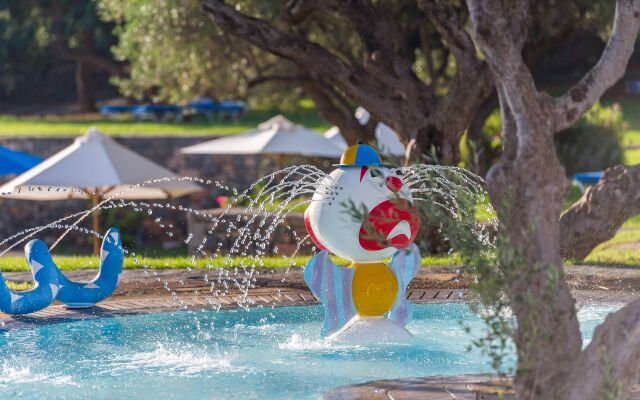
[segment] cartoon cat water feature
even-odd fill
[[[85,283],[73,282],[66,278],[55,264],[45,243],[39,240],[32,240],[25,248],[25,254],[33,275],[35,287],[29,290],[16,292],[9,290],[0,272],[0,312],[13,315],[26,314],[36,312],[45,308],[57,299],[70,308],[83,308],[90,307],[109,296],[115,291],[122,268],[124,256],[120,235],[117,229],[112,228],[105,234],[100,255],[100,268],[98,274],[92,281]]]
[[[401,170],[382,165],[379,154],[369,145],[357,144],[347,149],[336,169],[321,184],[305,214],[305,223],[311,238],[322,251],[315,255],[305,267],[304,275],[307,285],[324,306],[325,318],[321,334],[329,339],[352,342],[369,342],[402,341],[412,337],[404,326],[412,319],[411,307],[406,298],[406,288],[420,267],[420,253],[414,241],[419,229],[419,218],[409,189],[403,179]],[[367,211],[364,221],[356,221],[347,209],[349,203]],[[329,257],[329,252],[352,262],[348,268],[336,266]],[[383,262],[392,256],[389,265]]]

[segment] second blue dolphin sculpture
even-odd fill
[[[15,315],[32,313],[45,308],[57,299],[63,303],[69,308],[81,308],[90,307],[112,294],[116,290],[124,259],[124,253],[119,233],[116,228],[111,228],[106,234],[102,243],[100,268],[96,277],[88,283],[80,283],[71,281],[64,276],[54,262],[45,243],[39,240],[32,240],[25,248],[25,255],[32,271],[35,284],[35,288],[25,291],[15,292],[9,289],[0,272],[0,311],[7,314]]]

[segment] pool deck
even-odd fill
[[[508,400],[513,398],[511,383],[508,379],[496,379],[487,375],[471,374],[473,375],[449,376],[437,376],[391,380],[380,380],[354,385],[340,387],[330,390],[323,395],[326,400],[353,400],[357,399],[380,400],[400,399],[407,400],[450,400],[454,399],[473,400],[481,399],[486,400]]]
[[[318,304],[306,287],[301,269],[297,268],[289,271],[269,269],[256,270],[256,287],[251,289],[246,297],[239,291],[230,291],[227,295],[212,297],[208,283],[202,278],[208,272],[212,280],[217,279],[216,272],[200,270],[191,271],[170,269],[146,271],[142,270],[125,270],[120,277],[120,282],[115,294],[92,308],[71,310],[56,302],[42,311],[24,316],[11,316],[0,313],[0,329],[16,328],[46,322],[124,314],[134,314],[185,309],[194,310],[217,308],[234,308],[240,306],[257,306],[270,307]],[[584,266],[567,266],[567,279],[578,302],[625,303],[638,296],[640,288],[640,272],[634,268],[623,268]],[[455,266],[422,268],[412,283],[407,293],[409,301],[416,303],[465,302],[474,301],[474,295],[469,289],[460,268]],[[95,274],[96,270],[78,270],[64,273],[71,280],[90,281]],[[8,272],[3,275],[8,280],[26,282],[32,280],[29,272]],[[165,289],[166,281],[170,290]]]
[[[439,376],[424,377],[390,380],[379,380],[353,385],[343,386],[328,391],[323,395],[326,400],[418,400],[450,400],[454,399],[465,400],[510,400],[514,399],[512,383],[510,379],[492,377],[488,375],[477,375]],[[640,385],[636,385],[631,391],[629,400],[640,400]]]
[[[214,298],[195,293],[194,288],[186,288],[175,299],[168,295],[120,296],[114,296],[103,301],[91,308],[81,309],[68,309],[58,302],[38,312],[22,316],[12,316],[0,313],[0,329],[9,329],[22,328],[45,323],[118,315],[136,314],[169,311],[213,309],[211,308],[230,309],[241,306],[256,307],[275,307],[319,304],[308,290],[289,288],[253,288],[245,298],[240,292],[232,293]],[[415,303],[430,303],[459,302],[468,301],[466,297],[471,295],[468,290],[435,290],[418,289],[409,291],[408,298]]]

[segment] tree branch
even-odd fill
[[[595,185],[588,188],[582,197],[560,216],[561,240],[561,253],[563,257],[580,260],[585,258],[597,245],[612,238],[624,222],[629,218],[640,213],[640,164],[630,167],[616,166],[606,170],[603,178]]]
[[[250,89],[263,84],[276,81],[279,82],[288,82],[300,84],[313,81],[309,78],[295,75],[263,75],[265,76],[260,76],[253,79],[248,82],[248,87]]]
[[[528,24],[528,2],[524,0],[519,0],[506,11],[499,0],[467,0],[471,18],[474,37],[479,46],[484,53],[496,79],[502,86],[502,99],[508,102],[511,112],[515,115],[529,115],[540,110],[530,108],[531,102],[524,100],[522,94],[529,96],[539,96],[534,80],[522,57],[522,50],[525,40],[520,35],[525,32]]]
[[[364,69],[376,76],[378,80],[383,82],[402,98],[408,101],[420,101],[424,95],[430,102],[436,97],[432,89],[424,85],[413,71],[413,61],[405,56],[412,52],[407,51],[401,32],[385,12],[379,9],[379,4],[375,5],[369,0],[327,0],[322,3],[325,7],[333,8],[337,14],[348,21],[354,28],[363,43],[366,50],[364,62]]]
[[[379,80],[373,78],[359,68],[349,65],[343,60],[319,45],[298,36],[294,36],[279,30],[266,21],[242,14],[220,0],[204,0],[203,7],[212,20],[226,31],[278,56],[291,61],[303,69],[316,72],[320,75],[331,77],[333,85],[337,86],[360,104],[367,104],[370,112],[386,120],[393,120],[396,116],[394,110],[387,108],[389,88],[385,88]],[[374,107],[376,103],[380,107]]]
[[[596,328],[591,342],[580,356],[571,372],[570,387],[566,400],[597,400],[605,398],[622,398],[624,394],[623,390],[627,389],[637,382],[640,371],[640,310],[640,298],[628,304],[618,311],[607,316],[605,322]]]
[[[94,51],[89,51],[78,49],[70,49],[65,42],[65,33],[60,31],[65,13],[64,4],[53,2],[51,5],[50,12],[53,23],[55,33],[52,47],[57,57],[64,60],[69,60],[77,62],[83,62],[92,65],[94,68],[106,71],[110,74],[118,76],[123,74],[123,64],[106,57],[101,56]]]
[[[92,65],[94,68],[105,71],[111,75],[118,76],[124,74],[123,65],[105,57],[102,57],[95,53],[67,48],[68,47],[54,43],[55,55],[61,59],[76,61],[80,61]]]
[[[554,115],[555,132],[560,131],[570,126],[579,119],[582,114],[591,108],[594,103],[614,84],[623,76],[629,59],[633,51],[635,42],[640,26],[640,0],[617,0],[616,9],[612,33],[598,62],[580,81],[561,97],[554,99],[551,107],[555,110]]]
[[[458,61],[466,60],[470,57],[475,59],[476,49],[472,40],[460,23],[457,14],[453,9],[450,3],[445,0],[419,0],[418,4],[445,41]]]
[[[298,24],[304,21],[308,18],[319,9],[319,3],[314,1],[304,0],[292,0],[285,8],[286,17],[287,21],[293,24]]]
[[[349,106],[345,100],[328,85],[316,82],[307,81],[301,85],[306,94],[313,100],[322,116],[332,124],[337,126],[345,140],[349,144],[353,144],[360,140],[367,142],[375,141],[375,123],[362,125],[355,116],[355,109]]]

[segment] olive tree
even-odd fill
[[[587,399],[618,398],[621,389],[637,382],[640,374],[640,300],[634,301],[611,315],[596,329],[592,342],[583,350],[574,300],[565,281],[560,248],[560,214],[568,181],[554,149],[553,135],[571,125],[601,97],[623,74],[633,50],[640,25],[640,0],[618,0],[611,34],[600,59],[584,77],[564,94],[554,97],[540,91],[522,57],[522,51],[530,23],[529,6],[527,0],[468,0],[474,40],[490,66],[499,95],[502,118],[503,155],[489,172],[487,179],[489,193],[500,220],[500,230],[508,239],[512,257],[501,261],[501,266],[507,274],[506,293],[518,323],[514,336],[518,354],[516,393],[518,398]]]

